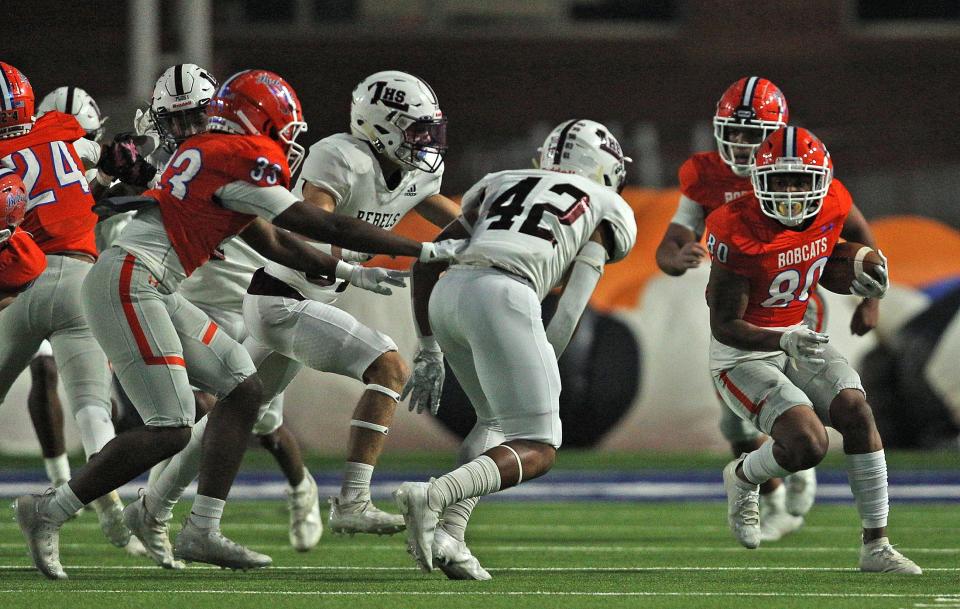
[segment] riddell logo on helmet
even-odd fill
[[[273,86],[280,86],[281,82],[279,78],[273,78],[266,74],[261,74],[256,79],[257,83],[265,84]]]

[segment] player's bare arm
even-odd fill
[[[445,227],[460,215],[460,206],[455,202],[447,197],[440,194],[435,194],[425,198],[414,208],[419,215],[436,226],[441,227]]]
[[[13,303],[16,298],[17,294],[16,292],[10,292],[0,291],[0,311],[1,311]]]
[[[676,223],[670,223],[656,251],[656,261],[659,268],[665,273],[672,276],[679,276],[683,274],[689,269],[698,267],[708,256],[707,250],[699,242],[697,236],[690,228]]]
[[[848,241],[862,243],[872,248],[876,248],[875,241],[868,222],[857,206],[853,205],[841,231],[841,237]],[[877,326],[879,319],[879,299],[865,298],[857,307],[851,319],[850,326],[852,333],[861,337]]]
[[[707,290],[707,302],[710,309],[710,323],[713,336],[721,343],[738,349],[761,351],[776,351],[780,349],[781,332],[763,328],[742,320],[748,304],[750,284],[747,278],[717,264],[713,264],[711,270]]]
[[[303,200],[317,206],[322,209],[328,212],[334,212],[336,208],[336,201],[332,195],[326,190],[309,182],[303,182],[302,191]]]
[[[333,276],[339,260],[310,246],[305,242],[288,232],[278,228],[262,219],[256,218],[240,235],[250,246],[265,257],[273,261],[305,272],[310,276],[317,276],[322,275]]]

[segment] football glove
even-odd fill
[[[882,280],[878,280],[862,269],[862,263],[854,267],[858,269],[855,277],[852,281],[850,290],[851,294],[865,298],[873,298],[878,299],[883,298],[889,286],[889,278],[887,270],[887,260],[880,250],[877,250],[877,254],[883,260],[883,265],[876,267],[877,272],[881,275]]]
[[[426,263],[451,261],[469,245],[469,239],[450,239],[436,242],[426,242],[422,244],[422,249],[419,256],[419,262]]]
[[[822,356],[825,348],[821,345],[827,344],[829,337],[825,334],[818,333],[805,326],[789,330],[782,334],[779,343],[780,347],[790,358],[814,365],[821,365],[826,362]]]
[[[97,167],[101,173],[111,176],[131,185],[145,188],[153,179],[157,172],[157,168],[147,162],[138,149],[133,134],[129,133],[121,133],[116,136],[112,142],[104,146]]]
[[[389,286],[406,287],[405,278],[410,275],[410,271],[398,271],[375,267],[366,267],[351,265],[341,261],[337,265],[335,276],[346,281],[359,288],[384,295],[392,295],[392,290]]]
[[[445,374],[442,352],[434,337],[423,337],[419,348],[414,358],[414,370],[401,395],[401,401],[410,395],[409,410],[420,413],[427,409],[434,415],[438,413]]]

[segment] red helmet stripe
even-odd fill
[[[752,104],[759,78],[760,77],[752,76],[747,79],[742,100],[742,105],[752,108]]]

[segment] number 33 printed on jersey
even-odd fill
[[[169,177],[165,176],[160,186],[161,189],[168,186],[172,196],[182,201],[187,198],[189,190],[189,184],[196,176],[202,168],[203,160],[200,150],[193,148],[188,148],[179,152],[170,162],[169,167],[174,171]],[[283,170],[279,165],[262,156],[257,158],[254,166],[249,173],[250,179],[254,182],[263,182],[269,186],[276,185]]]

